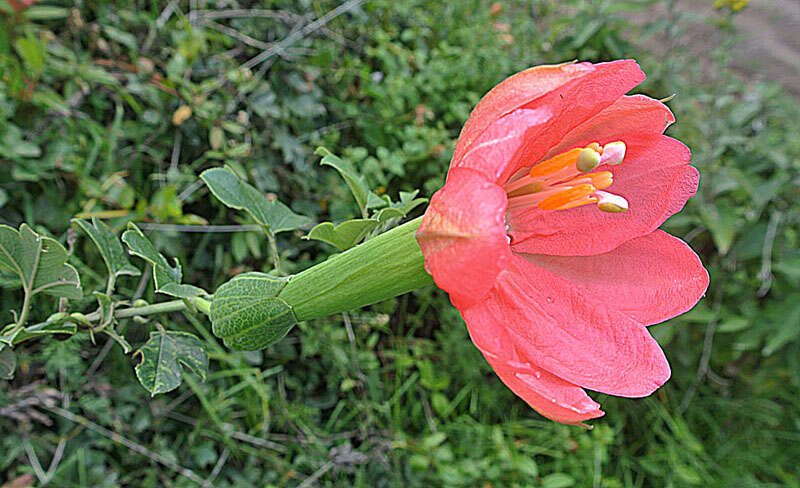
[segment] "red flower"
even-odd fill
[[[665,104],[643,95],[623,95],[646,78],[633,59],[598,64],[584,63],[534,67],[508,78],[488,93],[477,105],[461,132],[445,185],[434,196],[416,235],[425,258],[425,267],[465,319],[471,338],[504,383],[542,415],[562,423],[576,423],[605,414],[583,388],[624,397],[647,396],[669,379],[670,369],[664,353],[645,328],[685,312],[695,305],[708,287],[708,275],[696,254],[684,242],[657,229],[668,217],[678,212],[698,188],[698,171],[689,164],[690,152],[681,142],[661,134],[675,119]]]

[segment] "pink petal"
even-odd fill
[[[698,171],[687,163],[691,156],[687,147],[676,140],[662,135],[644,134],[630,134],[619,137],[627,144],[627,154],[623,163],[616,166],[601,166],[598,171],[608,170],[614,174],[614,183],[606,191],[623,196],[628,200],[630,208],[626,213],[604,213],[592,205],[557,211],[543,211],[534,207],[520,208],[509,211],[508,221],[513,250],[519,253],[569,256],[598,254],[608,252],[628,240],[651,233],[669,217],[682,209],[688,199],[696,193],[699,177]],[[600,144],[611,141],[603,139]]]
[[[466,148],[460,150],[463,133],[451,164],[451,169],[456,167],[469,168],[479,171],[502,186],[519,168],[528,167],[540,159],[568,133],[612,104],[629,90],[644,80],[645,76],[633,60],[595,64],[590,74],[572,79],[497,119],[479,123],[485,126],[480,135],[471,139]]]
[[[546,157],[550,157],[561,152],[577,147],[585,146],[592,142],[603,140],[609,143],[615,137],[620,137],[625,134],[648,133],[661,134],[671,124],[675,121],[674,116],[666,105],[659,101],[643,95],[634,95],[620,97],[611,105],[569,132]]]
[[[496,276],[503,268],[511,254],[505,229],[504,215],[507,204],[506,194],[502,188],[488,181],[478,172],[467,169],[455,169],[449,173],[446,185],[433,196],[416,236],[425,258],[425,269],[432,275],[437,286],[450,294],[451,301],[458,308],[466,307],[483,298],[492,287]]]
[[[666,359],[658,344],[649,334],[645,326],[613,308],[611,304],[582,292],[568,281],[515,255],[506,269],[498,275],[496,285],[488,297],[461,313],[469,327],[491,320],[505,329],[522,357],[528,362],[536,365],[570,383],[601,392],[619,396],[638,397],[649,395],[670,377],[670,369]]]
[[[709,276],[698,257],[685,242],[657,229],[652,233],[624,243],[610,252],[591,256],[571,256],[523,255],[524,258],[538,267],[549,271],[570,282],[575,288],[599,300],[612,304],[614,308],[647,325],[658,323],[681,314],[692,308],[704,294],[709,284]]]
[[[495,317],[486,313],[487,307],[481,307],[471,315],[468,327],[471,338],[500,379],[518,396],[528,403],[533,409],[548,418],[564,423],[573,424],[604,415],[598,404],[589,397],[582,388],[561,379],[536,366],[520,356],[513,341],[509,337],[502,324],[498,324]]]
[[[569,63],[557,65],[545,65],[533,67],[510,76],[497,85],[482,98],[471,114],[461,131],[454,154],[453,160],[458,162],[469,147],[494,121],[529,102],[534,100],[572,80],[585,76],[593,72],[595,68],[591,63]]]

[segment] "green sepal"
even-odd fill
[[[257,272],[240,274],[219,287],[215,293],[210,312],[213,333],[224,341],[225,345],[233,349],[244,350],[256,350],[265,348],[283,338],[297,322],[293,309],[287,302],[277,296],[288,282],[289,278],[280,278]]]
[[[305,238],[322,241],[337,247],[341,252],[352,247],[362,240],[372,230],[382,221],[371,219],[352,219],[336,225],[330,222],[324,222],[317,225],[313,228]]]

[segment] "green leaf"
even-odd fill
[[[44,69],[46,49],[45,45],[41,40],[21,37],[15,41],[14,45],[16,50],[23,62],[25,66],[33,77],[38,77]]]
[[[0,379],[9,380],[13,379],[13,377],[16,365],[16,359],[14,351],[1,345],[0,346]]]
[[[343,251],[352,247],[362,240],[366,235],[380,223],[379,220],[371,219],[353,219],[341,223],[335,226],[330,222],[323,222],[314,227],[305,238],[322,241],[332,245]]]
[[[374,214],[373,218],[377,219],[382,225],[392,218],[398,218],[404,216],[404,212],[400,209],[392,207],[388,207],[382,209]]]
[[[161,293],[178,298],[190,298],[199,296],[209,295],[205,290],[196,286],[188,284],[168,283],[158,290]]]
[[[720,254],[725,255],[729,250],[736,234],[743,221],[736,214],[734,209],[729,205],[724,202],[716,205],[701,206],[701,217],[711,233],[712,238]]]
[[[30,326],[19,331],[11,338],[11,342],[17,344],[30,339],[47,335],[64,335],[71,336],[77,334],[77,325],[68,318],[52,321],[48,321]]]
[[[413,192],[400,192],[400,202],[392,203],[390,207],[383,208],[373,214],[373,218],[379,220],[381,224],[386,224],[389,220],[405,216],[413,209],[427,201],[425,198],[415,198],[418,193],[418,189]]]
[[[128,223],[128,230],[123,233],[122,240],[128,247],[132,253],[151,263],[153,266],[156,290],[161,293],[181,298],[187,298],[208,294],[202,289],[192,285],[181,284],[182,274],[180,263],[175,257],[175,266],[170,265],[168,261],[134,223]]]
[[[98,302],[101,317],[99,322],[100,326],[107,326],[114,321],[114,304],[111,297],[104,293],[98,291],[94,291],[93,294],[96,298]]]
[[[210,315],[213,333],[218,337],[222,338],[226,346],[241,350],[252,350],[263,349],[284,337],[297,321],[290,305],[277,296],[289,280],[286,278],[278,278],[262,273],[253,272],[239,275],[222,285],[216,290],[211,306]]]
[[[326,166],[330,166],[337,170],[350,189],[363,215],[366,215],[366,210],[370,199],[369,194],[371,193],[364,177],[358,174],[351,162],[340,158],[336,156],[324,147],[320,147],[316,150],[316,154],[322,156],[321,165]]]
[[[53,20],[65,18],[69,16],[69,9],[61,7],[42,5],[34,5],[24,11],[24,17],[29,20]]]
[[[204,344],[195,336],[189,333],[172,331],[152,331],[149,340],[133,355],[141,355],[141,361],[135,368],[136,375],[140,382],[153,396],[171,391],[177,388],[181,382],[182,366],[186,367],[205,380],[208,369],[208,358]]]
[[[131,265],[119,240],[105,223],[93,217],[91,224],[82,219],[73,219],[71,222],[81,228],[90,238],[98,249],[108,269],[110,275],[116,276],[123,275],[137,276],[141,274],[138,269]]]
[[[200,177],[208,186],[212,193],[225,205],[235,209],[247,211],[257,222],[266,227],[273,233],[294,230],[306,225],[309,221],[307,217],[294,213],[289,207],[278,201],[270,201],[255,188],[239,179],[233,172],[223,168],[213,168],[203,172]]]
[[[401,191],[399,194],[401,200],[397,206],[397,207],[403,211],[404,215],[410,212],[418,206],[427,202],[429,200],[426,198],[416,198],[416,196],[419,192],[419,190],[415,190],[412,192],[405,192]]]
[[[570,476],[566,474],[560,473],[553,473],[543,478],[541,483],[542,488],[565,488],[569,487],[574,486],[575,480]]]
[[[75,299],[83,297],[79,277],[76,270],[66,262],[68,255],[63,246],[52,238],[39,236],[26,224],[22,224],[18,231],[8,226],[0,225],[0,270],[9,271],[19,277],[26,292],[32,295],[40,292],[62,297]]]

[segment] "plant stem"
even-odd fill
[[[124,318],[128,318],[136,316],[142,316],[186,310],[188,309],[187,303],[183,300],[174,300],[140,307],[128,308],[115,311],[114,317],[119,319]],[[206,315],[210,313],[210,301],[196,297],[193,297],[188,299],[197,309]]]
[[[275,235],[269,230],[265,230],[268,240],[270,246],[270,250],[273,263],[274,270],[280,274],[280,257],[279,257]]]

